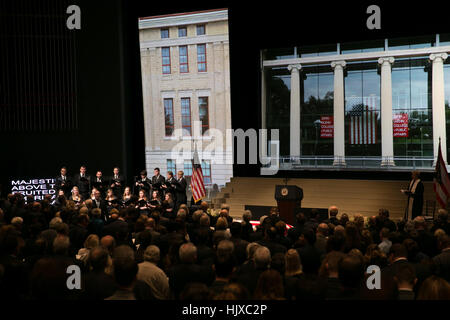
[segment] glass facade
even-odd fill
[[[362,63],[348,63],[346,69],[346,75],[344,79],[345,93],[345,156],[366,158],[369,157],[381,157],[381,129],[380,106],[380,76],[377,71],[378,61],[369,61]],[[367,160],[355,159],[355,165]]]
[[[199,116],[201,123],[202,131],[202,135],[206,134],[205,133],[209,128],[209,118],[208,101],[208,97],[199,97],[198,101],[199,111]]]
[[[333,118],[333,103],[334,81],[334,74],[331,66],[327,65],[306,67],[302,68],[301,103],[301,154],[304,156],[310,156],[333,155],[333,136],[329,134],[324,134],[324,128],[326,125],[326,121]]]
[[[290,142],[290,84],[291,78],[290,71],[286,68],[273,68],[266,71],[265,75],[266,79],[266,127],[270,133],[270,129],[279,129],[280,149],[280,156],[289,156]]]
[[[265,83],[266,111],[265,125],[267,129],[279,129],[280,145],[280,156],[290,163],[290,130],[291,74],[287,65],[301,63],[300,76],[300,88],[295,88],[300,100],[300,166],[318,165],[323,166],[332,166],[334,158],[334,72],[330,65],[331,61],[343,60],[347,63],[344,72],[344,122],[345,150],[335,152],[344,152],[347,167],[380,168],[382,158],[381,103],[381,67],[378,61],[378,52],[393,51],[394,62],[391,66],[391,72],[393,140],[393,154],[396,168],[432,168],[434,154],[432,100],[432,62],[428,59],[431,52],[450,52],[447,48],[436,51],[434,47],[450,46],[450,34],[437,34],[425,36],[342,43],[326,45],[298,46],[293,48],[266,49],[262,52],[264,60],[270,60],[264,70]],[[450,58],[444,61],[444,78],[447,150],[443,150],[450,160]],[[318,57],[352,54],[352,56],[332,57],[327,60]],[[296,58],[300,60],[276,62],[280,60]],[[301,59],[317,57],[317,62],[312,59]],[[374,56],[366,55],[372,51]],[[308,160],[316,158],[314,163]]]
[[[408,124],[408,131],[404,134],[399,134],[394,131],[394,156],[411,158],[416,157],[433,157],[433,141],[431,91],[431,72],[427,57],[413,59],[396,59],[392,68],[392,101],[393,117],[398,119],[402,114],[404,118],[404,122]],[[411,160],[399,165],[412,165]]]

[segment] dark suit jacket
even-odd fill
[[[112,189],[114,193],[117,198],[121,198],[125,185],[125,180],[123,176],[119,174],[117,179],[114,178],[114,175],[111,176],[108,184],[108,188],[111,188],[111,185],[114,184],[114,188],[113,186]],[[115,183],[120,183],[120,185],[118,185]]]
[[[85,174],[84,178],[81,178],[81,174],[79,173],[75,175],[73,181],[73,185],[78,187],[79,189],[80,194],[84,195],[82,196],[84,197],[88,197],[91,189],[91,178],[89,175]]]
[[[196,264],[180,264],[172,267],[168,272],[169,281],[169,285],[176,299],[178,299],[180,294],[188,283],[196,282],[203,283],[209,287],[215,280],[215,275],[211,267],[207,266],[203,266]]]
[[[97,182],[97,177],[92,177],[91,182],[91,187],[94,188],[95,188],[101,192],[102,196],[105,196],[105,193],[107,188],[108,180],[103,177],[100,178],[100,182]]]
[[[135,186],[135,193],[137,194],[141,191],[139,190],[144,190],[147,196],[150,196],[151,184],[151,180],[148,178],[146,178],[143,182],[142,178],[139,178],[136,182],[140,184],[136,186],[136,183]],[[141,183],[142,185],[142,186],[140,185]]]
[[[66,181],[64,182],[61,176],[62,175],[60,175],[56,177],[55,182],[55,186],[56,190],[62,189],[63,190],[66,197],[68,197],[71,191],[72,185],[72,179],[66,175]]]
[[[450,283],[450,250],[448,249],[444,251],[438,255],[433,258],[433,261],[436,268],[435,272],[437,276],[444,278],[446,281]]]
[[[152,191],[161,191],[161,187],[165,182],[165,177],[161,175],[157,176],[159,177],[153,176],[151,179],[151,183]]]
[[[175,192],[177,207],[181,204],[186,204],[187,202],[186,190],[187,184],[186,180],[184,177],[179,180],[180,181],[176,180],[175,188]]]

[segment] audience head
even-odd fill
[[[290,249],[286,252],[285,257],[285,276],[292,276],[297,275],[302,273],[302,266],[299,254],[298,254],[297,250],[293,249]]]
[[[185,243],[180,246],[179,251],[179,257],[181,262],[185,264],[192,264],[196,263],[197,257],[197,248],[194,244],[190,243]]]
[[[270,252],[268,248],[263,246],[259,246],[255,251],[253,257],[256,269],[265,269],[269,268],[271,261],[271,256]]]
[[[450,300],[450,283],[441,278],[434,275],[427,278],[421,285],[418,292],[417,296],[417,300]]]
[[[138,266],[135,260],[135,255],[133,249],[126,245],[121,245],[114,249],[113,259],[114,277],[117,284],[120,288],[131,288],[135,282],[138,270]]]

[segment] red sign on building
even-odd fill
[[[334,121],[333,116],[321,116],[320,119],[320,127],[321,129],[320,134],[320,138],[333,138],[334,134]]]
[[[409,136],[408,123],[408,114],[404,113],[400,114],[394,114],[393,117],[393,137],[407,137]]]

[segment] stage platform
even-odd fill
[[[332,205],[336,205],[339,209],[339,213],[347,213],[350,218],[355,214],[359,213],[365,216],[377,215],[380,208],[385,208],[389,210],[391,218],[395,220],[403,218],[406,202],[406,196],[401,193],[400,189],[406,189],[410,181],[374,180],[337,179],[308,179],[294,178],[288,180],[287,185],[297,185],[303,189],[304,196],[301,207],[310,208],[327,208]],[[278,205],[274,197],[276,184],[284,185],[286,181],[282,178],[250,177],[233,177],[221,190],[212,201],[214,208],[219,208],[222,203],[230,205],[230,215],[234,218],[241,218],[246,207],[257,206],[270,207]],[[435,203],[435,195],[432,181],[424,181],[425,192],[424,197],[424,215],[432,215],[433,207]]]

